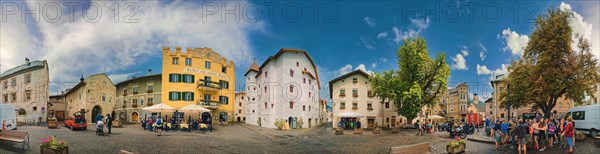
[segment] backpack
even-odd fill
[[[555,129],[555,125],[553,123],[549,123],[548,126],[548,132],[550,133],[554,133]]]
[[[162,119],[158,119],[156,123],[158,125],[162,125]]]

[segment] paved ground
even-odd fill
[[[123,128],[113,128],[114,134],[106,136],[97,136],[93,130],[77,131],[72,131],[66,128],[54,129],[49,129],[45,127],[27,126],[19,127],[20,130],[27,131],[31,134],[32,148],[24,153],[39,153],[40,139],[50,135],[54,135],[69,142],[71,153],[118,153],[120,149],[138,153],[386,153],[390,147],[427,142],[434,148],[436,153],[445,153],[445,146],[449,140],[444,138],[448,134],[444,132],[415,136],[416,130],[403,130],[399,133],[393,134],[389,131],[385,131],[381,134],[374,134],[367,129],[363,134],[354,134],[350,131],[346,131],[344,135],[334,135],[334,131],[324,125],[307,129],[288,131],[281,131],[243,124],[236,124],[232,126],[216,126],[215,131],[211,133],[191,132],[164,132],[162,137],[156,136],[151,132],[145,131],[137,125],[127,125]],[[466,153],[510,153],[510,150],[496,151],[493,145],[487,143],[468,141]],[[0,146],[0,153],[21,153],[19,145],[2,142]],[[581,142],[577,142],[578,146],[590,145],[590,150],[600,150],[592,146],[592,140]],[[578,152],[583,154],[585,148],[580,148]],[[560,154],[563,151],[555,151]]]

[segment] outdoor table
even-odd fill
[[[184,129],[188,129],[189,127],[189,125],[187,124],[180,124],[181,129],[183,130]]]
[[[170,129],[172,128],[172,124],[171,123],[167,123],[167,128]]]

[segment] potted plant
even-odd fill
[[[57,119],[54,117],[49,117],[47,120],[48,125],[47,127],[52,129],[56,129],[58,124]]]
[[[278,130],[283,130],[284,124],[285,126],[285,120],[284,122],[281,118],[280,120],[275,121],[275,123],[274,123]]]
[[[455,141],[451,141],[447,144],[446,149],[448,153],[454,154],[464,152],[466,147],[466,141],[462,140],[459,140]]]
[[[136,104],[132,104],[132,107],[135,108],[139,105]]]
[[[123,103],[122,108],[126,108],[126,104],[124,104]]]
[[[148,102],[147,104],[148,106],[152,106],[154,104],[152,102]]]
[[[44,138],[42,140],[42,144],[40,147],[40,153],[43,154],[68,154],[68,144],[63,140],[59,140],[52,136],[48,136],[50,137]]]
[[[585,140],[586,136],[587,135],[583,132],[577,132],[575,136],[575,139],[578,140]]]
[[[300,129],[302,128],[303,122],[302,118],[300,118],[299,120],[298,118],[297,124]]]
[[[153,93],[153,90],[147,90],[147,93]]]

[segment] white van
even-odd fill
[[[16,118],[17,114],[15,109],[13,105],[9,104],[0,104],[0,124],[2,128],[0,128],[0,130],[4,129],[11,130],[16,130],[17,128],[17,120]]]
[[[595,104],[593,105],[581,106],[575,107],[569,110],[565,117],[567,117],[572,116],[575,123],[575,127],[577,130],[588,131],[590,136],[595,137],[593,136],[597,136],[600,129],[600,104]]]

